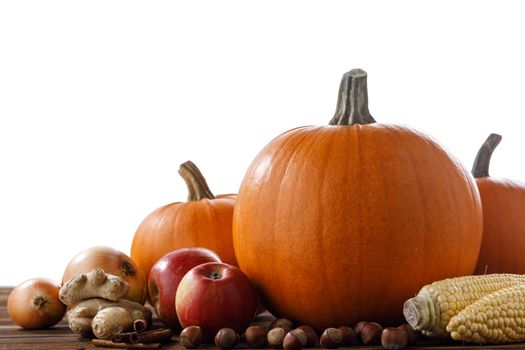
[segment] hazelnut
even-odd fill
[[[222,349],[227,349],[234,348],[237,344],[239,341],[239,336],[237,332],[231,328],[221,328],[218,332],[215,337],[215,342],[216,346]]]
[[[413,345],[416,343],[417,339],[417,334],[413,327],[407,323],[405,323],[396,328],[406,329],[408,336],[408,346]]]
[[[342,346],[346,346],[355,345],[356,341],[353,329],[347,326],[342,326],[338,328],[340,329],[343,335],[343,339],[341,344]]]
[[[284,318],[277,318],[279,319],[275,319],[270,325],[270,329],[277,328],[275,327],[280,327],[284,329],[286,333],[292,330],[293,329],[293,325],[292,321],[289,320]]]
[[[363,327],[367,322],[368,321],[361,321],[355,325],[353,329],[355,338],[356,338],[356,341],[359,341],[360,339],[361,332]]]
[[[250,347],[259,348],[263,348],[267,346],[267,334],[268,332],[266,327],[258,325],[254,325],[256,326],[251,326],[246,329],[244,336],[246,342]]]
[[[277,328],[270,329],[269,333],[268,331],[267,337],[268,345],[273,348],[278,348],[278,349],[283,347],[283,341],[286,333],[284,329],[280,327],[275,327]]]
[[[407,347],[408,343],[408,333],[405,329],[401,328],[387,327],[382,331],[381,338],[381,342],[382,346],[386,349],[403,349]]]
[[[319,342],[319,337],[317,333],[314,329],[314,328],[308,325],[302,325],[298,327],[298,328],[303,330],[305,333],[307,338],[306,347],[316,347],[320,345]]]
[[[291,331],[286,334],[283,340],[283,348],[286,350],[299,350],[303,348],[306,344],[307,342],[307,337],[305,332],[301,329],[298,328]]]
[[[381,334],[383,330],[382,326],[375,322],[368,322],[363,325],[361,332],[361,340],[364,345],[377,345],[381,343]]]
[[[343,338],[343,334],[341,330],[336,328],[327,328],[322,334],[320,338],[320,345],[325,348],[332,349],[336,348],[342,345]]]
[[[190,349],[199,347],[202,341],[202,331],[200,327],[198,326],[190,326],[185,328],[184,328],[180,334],[180,344],[186,348]]]

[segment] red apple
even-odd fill
[[[234,329],[240,334],[248,327],[254,316],[258,305],[255,289],[247,276],[240,270],[234,266],[223,263],[207,263],[193,268],[185,275],[179,285],[176,297],[176,308],[178,319],[183,327],[194,326],[200,326],[203,332],[203,340],[207,342],[213,342],[214,336],[221,328],[228,327]]]
[[[181,327],[176,314],[175,303],[176,292],[180,282],[186,273],[194,267],[205,263],[221,261],[218,255],[212,251],[205,248],[196,247],[192,248],[185,248],[179,249],[165,255],[156,262],[150,271],[148,277],[148,289],[151,303],[155,310],[159,319],[168,327],[174,329],[180,329]]]

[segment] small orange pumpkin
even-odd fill
[[[237,265],[232,240],[232,228],[233,208],[235,201],[235,195],[222,195],[214,196],[210,190],[204,177],[194,163],[187,161],[180,166],[179,173],[186,183],[189,193],[187,202],[175,202],[159,208],[147,216],[139,226],[134,236],[131,249],[131,257],[147,275],[156,261],[166,254],[176,249],[188,247],[205,247],[217,253],[223,262],[230,264]]]
[[[513,180],[493,178],[489,176],[489,166],[492,153],[503,138],[497,134],[491,134],[481,147],[475,159],[472,172],[476,180],[482,203],[483,211],[483,237],[476,269],[476,273],[480,274],[489,273],[510,273],[525,274],[525,259],[523,254],[525,250],[525,222],[524,218],[525,202],[525,184]]]
[[[313,326],[318,330],[343,324],[352,325],[361,320],[375,320],[387,326],[402,322],[402,307],[405,300],[414,295],[425,284],[449,277],[473,274],[480,246],[482,230],[481,204],[473,178],[465,168],[433,139],[408,127],[376,123],[368,110],[366,72],[354,69],[342,77],[336,113],[328,126],[310,126],[293,129],[277,137],[264,148],[251,164],[243,180],[234,211],[233,240],[239,265],[260,291],[263,304],[275,315]]]

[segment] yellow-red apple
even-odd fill
[[[156,262],[150,271],[148,277],[148,289],[151,303],[155,310],[159,319],[168,327],[174,329],[180,329],[181,327],[176,314],[175,303],[176,292],[180,282],[186,273],[194,267],[205,263],[221,261],[218,255],[212,251],[205,248],[196,247],[192,248],[184,248],[176,250],[165,255]]]
[[[176,301],[176,310],[179,321],[183,327],[194,326],[201,327],[203,334],[203,340],[207,342],[213,342],[214,336],[221,328],[228,327],[240,333],[244,332],[254,317],[258,305],[255,289],[248,277],[240,270],[234,266],[223,263],[206,263],[193,268],[182,279],[177,290]]]

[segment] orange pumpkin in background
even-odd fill
[[[525,274],[525,260],[524,256],[525,248],[525,184],[513,180],[493,178],[489,176],[489,170],[490,160],[493,152],[503,137],[497,134],[491,134],[481,147],[474,162],[472,172],[476,180],[482,203],[483,211],[483,237],[476,270],[476,274],[493,273],[508,273]]]
[[[482,232],[482,216],[479,196],[474,180],[467,170],[432,138],[408,127],[376,123],[368,110],[366,73],[361,70],[353,70],[343,76],[335,115],[328,126],[310,126],[293,129],[277,137],[262,150],[249,167],[241,186],[234,212],[233,237],[238,264],[259,289],[263,303],[274,315],[314,326],[318,331],[341,324],[352,325],[361,320],[377,321],[387,326],[402,323],[402,307],[405,300],[415,295],[421,287],[436,280],[473,273],[479,252]]]
[[[187,202],[178,202],[169,204],[159,208],[147,216],[139,226],[134,236],[131,249],[131,257],[147,275],[156,261],[166,254],[176,249],[188,247],[205,247],[217,253],[223,262],[230,264],[237,265],[232,240],[232,223],[235,195],[222,195],[214,196],[210,190],[201,171],[189,160],[180,166],[179,173],[186,182],[189,193]]]

